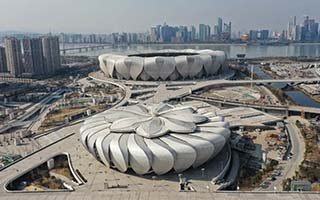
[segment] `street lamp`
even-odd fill
[[[251,89],[253,86],[253,70],[254,72],[253,67],[255,66],[251,65]]]
[[[155,187],[155,182],[156,176],[152,176],[152,180],[153,188]]]
[[[178,173],[179,181],[182,182],[182,174],[180,173],[179,175]]]
[[[205,168],[201,168],[202,176],[203,180],[204,178],[204,174],[205,176],[204,172],[205,174]]]

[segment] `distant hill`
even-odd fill
[[[23,35],[21,34],[26,35],[40,35],[40,33],[32,32],[17,31],[11,30],[1,31],[0,29],[0,35]]]

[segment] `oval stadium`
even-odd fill
[[[154,52],[142,53],[125,55],[107,54],[99,56],[100,68],[107,77],[116,79],[127,80],[156,81],[170,81],[191,79],[208,78],[222,74],[224,70],[228,67],[226,54],[222,51],[204,50],[195,50],[188,49],[184,50],[166,50]]]

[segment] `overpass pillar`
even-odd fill
[[[301,111],[301,118],[306,118],[306,113],[303,111]]]
[[[289,117],[289,108],[288,110],[287,108],[285,112],[287,113],[285,113],[286,117]]]

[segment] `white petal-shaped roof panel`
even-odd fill
[[[131,118],[126,118],[120,119],[116,121],[111,125],[110,130],[113,132],[131,132],[135,130],[140,124],[139,123],[145,122],[149,120],[147,117],[147,119],[143,117],[135,117]]]
[[[130,74],[133,80],[137,80],[137,79],[142,72],[143,70],[144,60],[142,58],[136,57],[130,57],[131,61],[130,69],[128,70],[130,70]]]
[[[209,73],[210,76],[212,74],[212,70],[213,64],[212,59],[210,55],[202,55],[200,56],[203,62],[203,65],[206,72]]]
[[[200,56],[187,56],[188,68],[188,75],[190,78],[194,77],[198,74],[200,73],[203,68],[203,65],[204,63]]]
[[[183,78],[187,78],[189,74],[188,71],[189,73],[189,65],[187,60],[187,56],[177,56],[176,58],[175,56],[176,68],[179,73]]]
[[[195,128],[196,130],[196,125],[194,123],[190,122],[186,122],[174,119],[168,119],[163,117],[159,117],[164,121],[166,127],[173,132],[180,133],[187,133],[194,132]]]
[[[168,172],[173,168],[175,159],[175,154],[166,147],[164,143],[157,139],[154,140],[150,139],[144,139],[146,144],[152,153],[153,157],[152,168],[155,173],[159,175],[160,175],[164,174]]]
[[[197,156],[195,162],[193,163],[193,167],[195,168],[203,164],[211,158],[212,154],[213,154],[215,149],[213,144],[206,140],[196,137],[190,136],[192,135],[178,134],[169,134],[172,136],[179,139],[184,141],[194,148],[196,151],[197,152]]]
[[[160,70],[161,70],[158,66],[156,62],[156,57],[147,57],[149,58],[145,58],[144,63],[144,71],[151,77],[155,80],[158,80],[160,76]]]
[[[127,80],[129,80],[131,76],[130,76],[131,60],[130,58],[123,57],[118,59],[117,59],[115,64],[115,68],[117,72]]]
[[[139,140],[139,136],[132,134],[130,134],[128,141],[129,156],[130,164],[133,170],[138,174],[144,174],[148,173],[151,167],[151,162],[150,158],[151,156],[150,149],[148,153],[148,151],[145,150],[147,149],[146,145],[144,145],[143,141]]]
[[[168,77],[174,72],[175,68],[175,62],[174,58],[165,58],[157,57],[156,60],[157,67],[161,70],[159,70],[159,75],[162,80],[167,80]]]
[[[196,151],[193,147],[182,141],[170,136],[163,136],[165,137],[161,137],[160,140],[168,145],[175,151],[176,155],[176,159],[174,165],[174,167],[175,171],[180,172],[185,170],[192,166],[195,161],[197,156],[197,152]]]
[[[108,164],[110,163],[109,152],[106,156],[105,152],[107,151],[104,151],[103,147],[105,148],[109,148],[109,143],[104,143],[103,145],[104,140],[108,137],[109,134],[110,136],[110,132],[108,131],[109,133],[97,138],[96,143],[96,147],[98,155],[103,163],[107,166],[111,166]]]
[[[107,66],[105,67],[107,67],[107,71],[108,71],[110,77],[113,77],[114,72],[115,68],[116,59],[110,58],[109,57],[106,61]]]
[[[112,139],[110,143],[110,157],[115,167],[122,172],[126,172],[128,167],[128,154],[129,153],[125,152],[126,148],[122,146],[120,146],[120,140],[121,136],[123,137],[127,137],[119,134],[116,134]]]
[[[144,122],[139,126],[137,127],[136,132],[137,134],[146,138],[154,138],[159,137],[165,134],[169,131],[166,127],[164,123],[160,118],[156,117],[155,117],[150,120]]]

